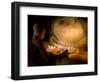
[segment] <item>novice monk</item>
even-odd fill
[[[28,56],[29,54],[29,64],[27,65],[31,66],[50,65],[59,65],[76,64],[86,64],[88,60],[87,51],[87,19],[75,17],[56,17],[52,20],[51,24],[50,37],[45,38],[46,33],[50,33],[45,29],[47,28],[43,28],[41,29],[36,23],[33,27],[33,36],[32,40],[29,41]],[[48,39],[48,40],[45,39],[49,38]]]

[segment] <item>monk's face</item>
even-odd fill
[[[85,46],[87,42],[87,39],[85,30],[83,30],[87,27],[83,27],[87,25],[83,25],[84,23],[80,20],[74,17],[75,18],[71,17],[65,17],[63,18],[59,17],[61,18],[56,18],[52,23],[51,27],[52,35],[50,38],[50,42],[52,45],[50,46],[49,44],[48,51],[49,51],[51,52],[55,51],[54,53],[55,55],[57,51],[57,54],[60,54],[67,49],[67,50],[70,49],[68,50],[72,49],[74,50],[76,48],[81,48]],[[51,51],[50,50],[51,47]],[[53,49],[54,47],[54,51]]]

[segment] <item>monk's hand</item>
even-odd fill
[[[86,51],[82,51],[78,48],[73,49],[75,50],[68,50],[68,56],[70,60],[83,61],[81,62],[87,63],[87,52]]]

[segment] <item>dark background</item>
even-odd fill
[[[48,31],[46,32],[50,32],[51,22],[54,17],[52,16],[47,16],[33,15],[28,15],[28,39],[31,39],[33,34],[33,26],[34,24],[38,24],[39,25],[39,29],[42,29],[44,28]],[[48,35],[47,33],[46,35]]]

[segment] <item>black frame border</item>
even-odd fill
[[[97,36],[98,38],[97,33],[98,29],[97,28],[98,20],[97,22],[98,12],[98,8],[95,6],[83,6],[77,5],[79,6],[75,5],[66,5],[56,4],[40,3],[23,2],[12,2],[11,5],[11,78],[14,80],[18,80],[33,79],[49,78],[67,77],[80,76],[96,75],[98,74],[98,65],[97,60],[98,62],[97,57],[98,59],[97,54],[98,51]],[[18,56],[20,56],[19,52],[20,52],[20,29],[19,31],[20,27],[19,28],[20,24],[20,17],[19,12],[20,14],[20,8],[21,6],[34,7],[40,7],[55,8],[69,9],[88,10],[93,10],[95,14],[93,15],[95,15],[94,18],[95,16],[94,25],[95,23],[94,28],[95,26],[94,34],[95,38],[94,43],[95,47],[94,52],[95,50],[94,55],[95,53],[94,60],[95,60],[94,63],[95,64],[94,67],[94,72],[89,72],[73,73],[68,73],[58,74],[54,74],[38,75],[22,76],[20,76],[20,59],[19,61],[20,57]]]

